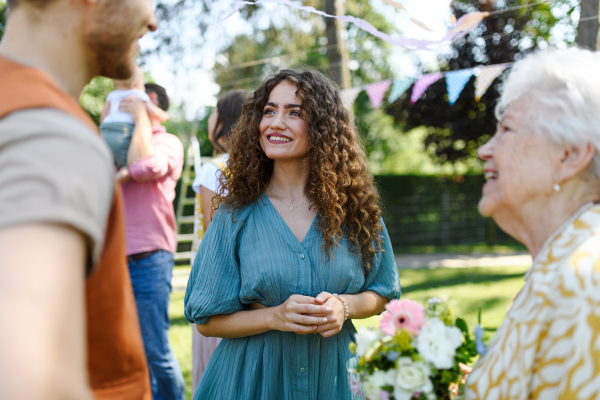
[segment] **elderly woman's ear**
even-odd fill
[[[571,179],[578,176],[585,180],[589,180],[594,175],[590,170],[591,165],[596,152],[595,146],[591,143],[587,143],[582,145],[568,145],[560,146],[563,148],[561,160],[555,175],[555,182],[559,184],[567,183]]]

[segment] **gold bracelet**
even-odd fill
[[[333,293],[333,297],[334,296],[343,304],[345,313],[345,320],[349,319],[349,309],[347,304],[337,293]]]

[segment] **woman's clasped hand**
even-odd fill
[[[302,334],[317,333],[324,337],[329,337],[334,335],[341,331],[345,318],[344,307],[341,301],[331,294],[327,292],[323,292],[316,297],[297,295],[292,295],[281,305],[273,308],[274,328],[281,331]]]

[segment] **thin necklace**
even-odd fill
[[[585,204],[553,233],[545,242],[533,261],[532,264],[532,268],[526,273],[525,278],[526,279],[535,265],[538,263],[543,255],[558,236],[562,234],[570,226],[578,219],[587,211],[595,205],[593,201]]]
[[[290,206],[288,205],[278,196],[269,188],[269,190],[278,200],[292,211],[296,208],[298,208],[307,203],[308,201],[308,197],[302,204],[295,206]]]

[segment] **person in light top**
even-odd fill
[[[250,93],[244,90],[232,90],[224,93],[218,99],[217,105],[208,119],[208,136],[215,149],[216,157],[202,166],[194,181],[192,186],[196,194],[196,206],[194,228],[195,234],[193,244],[191,261],[192,263],[205,231],[210,224],[213,212],[212,207],[214,197],[219,190],[219,179],[221,172],[226,166],[229,155],[229,138],[234,127],[242,112],[243,105]],[[192,394],[196,389],[208,362],[221,339],[216,337],[204,337],[197,330],[195,324],[192,324]]]

